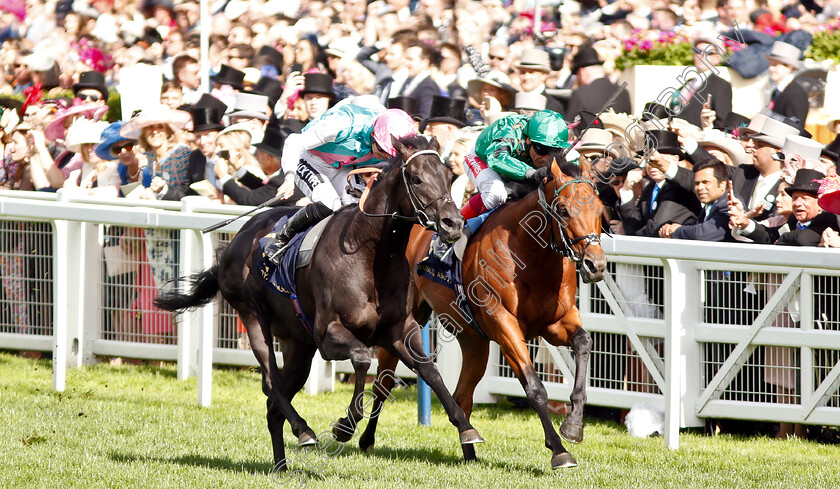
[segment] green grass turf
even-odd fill
[[[256,371],[214,370],[212,407],[202,409],[196,405],[196,380],[177,381],[174,366],[165,368],[102,365],[69,370],[66,393],[52,392],[50,364],[0,353],[0,488],[281,488],[271,476],[271,448],[265,421],[265,401]],[[323,470],[311,470],[294,459],[296,439],[285,429],[287,453],[293,469],[302,469],[310,479],[306,488],[525,488],[536,487],[589,488],[840,488],[840,446],[797,440],[780,441],[763,437],[706,436],[684,432],[677,452],[664,448],[662,438],[638,439],[630,437],[621,425],[587,419],[585,442],[569,447],[581,466],[552,472],[539,423],[533,411],[481,406],[474,411],[471,421],[488,442],[477,446],[479,463],[463,464],[457,436],[438,403],[433,404],[432,427],[418,427],[416,420],[415,388],[397,390],[394,401],[385,406],[374,451],[368,455],[359,452],[356,436],[337,458],[319,459]],[[340,384],[335,393],[316,396],[298,395],[293,403],[318,434],[344,413],[352,388]]]

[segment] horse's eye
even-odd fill
[[[422,180],[417,176],[413,176],[412,175],[411,180],[414,185],[418,185],[422,184]]]
[[[564,218],[569,217],[569,211],[567,207],[563,205],[558,205],[556,208],[557,215]]]

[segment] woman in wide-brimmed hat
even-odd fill
[[[108,122],[97,122],[86,119],[79,119],[68,129],[65,139],[65,144],[70,152],[76,153],[67,166],[72,168],[63,186],[64,188],[83,189],[88,193],[94,195],[118,197],[119,188],[122,183],[115,162],[101,160],[94,152],[94,146],[99,143],[104,129],[108,127]]]
[[[820,184],[818,192],[818,203],[823,210],[837,215],[838,223],[840,227],[840,177],[836,174],[831,174],[820,180]],[[840,247],[840,235],[836,230],[829,227],[823,231],[819,245],[825,247],[832,247],[836,248]]]
[[[188,170],[190,147],[180,142],[177,133],[191,120],[188,113],[171,109],[162,105],[158,105],[142,111],[120,128],[120,136],[131,139],[136,139],[140,148],[145,154],[147,163],[141,174],[142,186],[149,190],[143,197],[151,199],[176,200],[168,195],[171,188],[188,184]]]
[[[106,113],[109,107],[92,103],[75,105],[67,108],[58,110],[53,116],[51,122],[49,122],[44,131],[44,134],[48,140],[61,142],[65,137],[67,129],[79,118],[85,118],[97,121]]]

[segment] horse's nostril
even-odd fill
[[[447,229],[453,229],[457,228],[457,226],[454,220],[450,218],[445,218],[441,219],[441,226]]]

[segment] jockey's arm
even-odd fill
[[[305,152],[316,148],[326,143],[335,141],[338,135],[340,130],[344,128],[340,120],[330,119],[324,119],[317,124],[310,127],[307,127],[305,131],[299,134],[292,134],[288,136],[284,144],[281,160],[281,170],[287,179],[294,178],[299,162]]]
[[[511,147],[504,145],[492,149],[488,153],[486,164],[504,178],[519,181],[525,180],[527,171],[535,169],[530,165],[517,159],[511,155]]]

